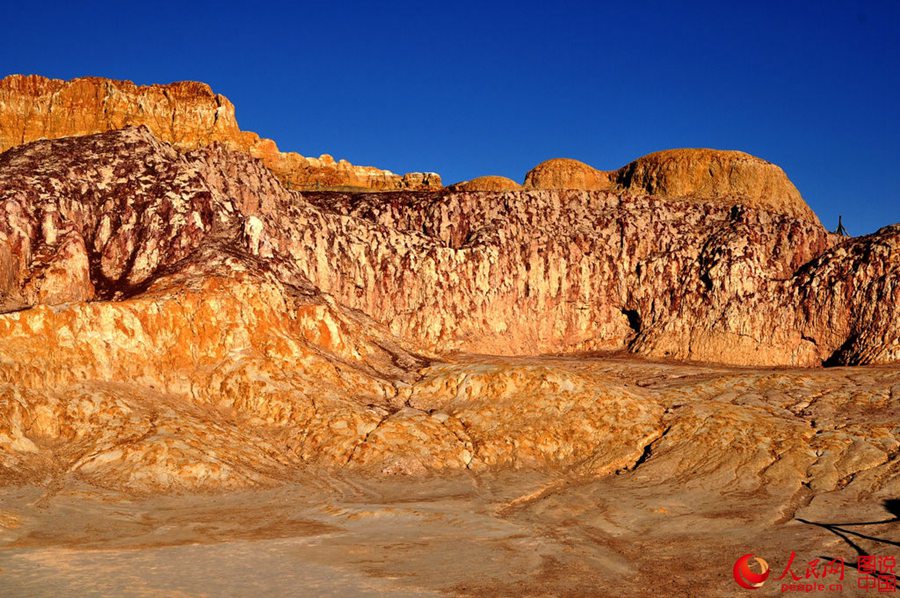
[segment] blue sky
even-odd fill
[[[900,1],[660,2],[422,2],[257,2],[253,3],[5,2],[0,8],[5,33],[0,38],[0,74],[35,73],[61,78],[90,75],[129,79],[141,84],[186,79],[203,80],[234,101],[240,126],[276,140],[281,148],[315,156],[324,153],[401,172],[434,169],[448,183],[485,174],[505,175],[521,181],[527,169],[550,157],[573,157],[603,169],[614,169],[643,154],[672,147],[708,147],[745,150],[782,166],[827,227],[833,228],[840,212],[852,234],[863,234],[900,220]]]

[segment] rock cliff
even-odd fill
[[[289,152],[281,152],[273,141],[239,129],[234,106],[225,96],[215,93],[204,83],[185,81],[162,85],[137,86],[131,82],[89,77],[66,81],[36,76],[13,75],[0,80],[0,151],[35,140],[85,135],[139,125],[147,126],[156,137],[180,149],[193,149],[219,142],[259,158],[287,186],[298,189],[353,188],[378,190],[441,188],[440,177],[434,173],[411,173],[401,176],[386,170],[365,166],[355,166],[344,160],[336,161],[328,154],[313,159]]]
[[[499,192],[452,191],[384,194],[291,192],[258,163],[219,144],[182,154],[141,127],[92,136],[34,143],[8,152],[0,158],[0,240],[0,303],[8,310],[75,301],[131,297],[223,235],[240,254],[278,269],[283,281],[309,286],[387,326],[394,335],[426,349],[513,354],[626,348],[646,355],[745,364],[810,366],[835,358],[840,362],[888,362],[896,359],[896,226],[867,237],[845,240],[806,220],[750,207],[604,191],[530,190]]]
[[[435,173],[409,173],[402,176],[373,167],[353,165],[324,154],[317,159],[279,150],[275,142],[239,128],[232,103],[203,83],[187,81],[163,85],[138,86],[130,82],[91,77],[63,81],[36,76],[11,75],[0,81],[0,151],[31,141],[92,134],[144,124],[158,138],[181,150],[194,150],[217,142],[260,159],[287,187],[300,190],[440,190],[441,178]],[[705,202],[712,201],[756,207],[816,222],[816,217],[780,167],[742,152],[701,149],[679,149],[649,154],[615,171],[602,171],[573,159],[551,159],[533,168],[525,177],[524,187],[536,189],[608,191]],[[506,177],[486,176],[455,184],[457,191],[502,191],[519,189],[519,185]]]

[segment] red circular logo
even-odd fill
[[[755,590],[762,586],[769,576],[769,568],[768,564],[765,560],[750,553],[748,553],[738,558],[733,567],[733,575],[736,582],[742,587],[749,590]],[[755,560],[760,569],[759,574],[750,569],[750,560]]]

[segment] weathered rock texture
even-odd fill
[[[19,393],[21,431],[35,446],[15,467],[32,481],[30,466],[47,477],[36,487],[0,486],[0,580],[6,593],[42,596],[62,587],[88,594],[146,593],[295,594],[297,588],[327,588],[327,594],[366,595],[378,590],[405,595],[501,596],[524,595],[583,596],[720,596],[743,592],[730,575],[736,559],[749,551],[767,559],[775,577],[793,557],[793,570],[803,577],[808,561],[846,560],[845,584],[857,585],[857,547],[878,555],[896,537],[900,472],[897,413],[900,396],[900,367],[754,370],[616,359],[479,357],[427,368],[408,391],[409,403],[371,432],[340,471],[329,471],[308,451],[311,466],[303,467],[296,447],[332,436],[349,444],[356,433],[344,418],[304,420],[301,412],[282,427],[291,393],[270,394],[268,418],[246,416],[247,404],[259,415],[266,401],[236,402],[233,409],[208,407],[186,395],[165,395],[134,382],[47,398],[42,392]],[[156,479],[207,488],[266,483],[265,475],[277,475],[278,486],[223,493],[119,493],[77,482],[151,490]],[[373,476],[372,464],[397,472],[402,465],[436,462],[445,464],[440,476]],[[663,590],[646,576],[663,562],[679,566]],[[848,523],[845,542],[824,527],[802,522]],[[778,594],[782,582],[770,578],[760,595]],[[469,463],[460,475],[446,469],[453,463]],[[316,404],[323,415],[334,407],[328,400]],[[156,457],[137,457],[160,446]],[[0,456],[11,454],[0,439]],[[834,570],[823,582],[837,581]]]
[[[729,594],[734,558],[752,550],[780,569],[795,551],[799,562],[843,556],[853,586],[852,562],[862,550],[879,554],[900,510],[900,224],[857,239],[826,232],[778,168],[743,154],[688,150],[654,154],[609,174],[567,159],[548,162],[531,172],[524,188],[502,177],[485,177],[436,191],[349,192],[293,191],[290,186],[362,184],[380,189],[427,184],[286,154],[236,127],[230,103],[197,83],[145,88],[95,80],[60,82],[18,77],[0,84],[0,135],[14,148],[0,154],[0,548],[0,586],[9,594],[51,594],[74,588],[86,594],[288,593],[327,586],[326,593],[367,594],[375,588],[463,595],[658,595],[660,584],[646,572],[674,572],[664,587],[681,596]],[[826,525],[802,522],[850,522],[844,546]],[[389,586],[347,576],[348,570],[392,580]],[[306,565],[300,578],[284,567],[300,557]],[[60,87],[49,95],[9,89]]]
[[[698,202],[709,202],[748,206],[818,223],[818,219],[802,198],[799,192],[779,167],[766,161],[742,152],[705,149],[677,149],[658,152],[644,156],[615,171],[601,171],[579,161],[568,159],[551,159],[537,166],[526,175],[525,187],[540,189],[562,189],[603,190]]]
[[[806,220],[752,208],[600,192],[534,190],[502,193],[462,192],[374,194],[288,192],[260,163],[218,145],[183,155],[153,137],[145,127],[100,135],[37,143],[5,153],[0,160],[0,259],[0,304],[8,310],[94,299],[136,297],[159,277],[215,244],[227,243],[240,258],[258,260],[282,282],[315,289],[379,321],[400,338],[424,348],[512,354],[626,348],[648,355],[744,364],[815,365],[831,358],[846,363],[881,363],[897,360],[897,227],[888,227],[869,237],[845,240]]]
[[[86,135],[138,125],[146,125],[156,137],[181,149],[194,149],[217,142],[259,158],[285,185],[295,188],[427,189],[441,187],[440,177],[434,173],[411,173],[401,176],[386,170],[365,166],[355,166],[344,160],[336,162],[329,154],[310,159],[295,153],[279,151],[274,141],[240,129],[236,120],[234,106],[225,96],[215,93],[204,83],[186,81],[163,85],[138,86],[130,82],[91,77],[66,81],[36,76],[13,75],[0,80],[0,151],[34,140]]]
[[[811,222],[744,207],[658,199],[601,192],[529,191],[516,193],[446,193],[397,196],[386,202],[376,195],[304,195],[313,204],[351,216],[354,227],[361,220],[386,227],[393,233],[360,244],[365,252],[344,249],[315,260],[293,243],[288,249],[314,283],[344,303],[381,319],[398,335],[436,350],[513,354],[626,348],[650,356],[762,365],[816,365],[830,359],[848,363],[890,362],[898,358],[896,311],[898,227],[889,227],[870,237],[843,242]],[[835,354],[861,337],[877,339],[868,349]],[[309,247],[334,246],[324,236]]]
[[[737,204],[669,199],[609,191],[542,190],[361,193],[289,191],[260,161],[218,142],[182,153],[141,126],[99,134],[31,143],[0,154],[0,435],[0,480],[59,484],[73,476],[96,485],[132,489],[237,487],[285,481],[306,465],[395,473],[510,468],[563,468],[578,475],[599,476],[637,468],[651,452],[674,455],[672,476],[706,482],[750,464],[798,492],[821,460],[823,482],[895,459],[896,433],[878,427],[844,464],[814,457],[807,447],[816,426],[832,426],[834,447],[846,447],[847,435],[800,406],[810,392],[792,402],[745,403],[726,388],[719,404],[694,403],[683,409],[678,388],[660,400],[589,362],[530,362],[525,355],[619,349],[647,356],[753,365],[890,364],[900,360],[900,225],[855,240],[836,237],[809,219]],[[453,356],[455,351],[519,356],[514,360],[471,361]],[[879,386],[880,406],[889,411],[898,394]]]

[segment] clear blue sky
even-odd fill
[[[840,212],[852,234],[862,234],[900,220],[900,1],[654,2],[522,2],[191,2],[4,2],[0,9],[4,32],[0,39],[0,74],[35,73],[61,78],[96,75],[149,83],[188,79],[203,80],[235,102],[240,126],[276,140],[281,148],[315,156],[324,153],[401,172],[434,169],[448,183],[484,174],[502,174],[521,181],[529,168],[550,157],[573,157],[607,170],[652,151],[675,147],[707,147],[745,150],[782,166],[827,226],[833,227]]]

